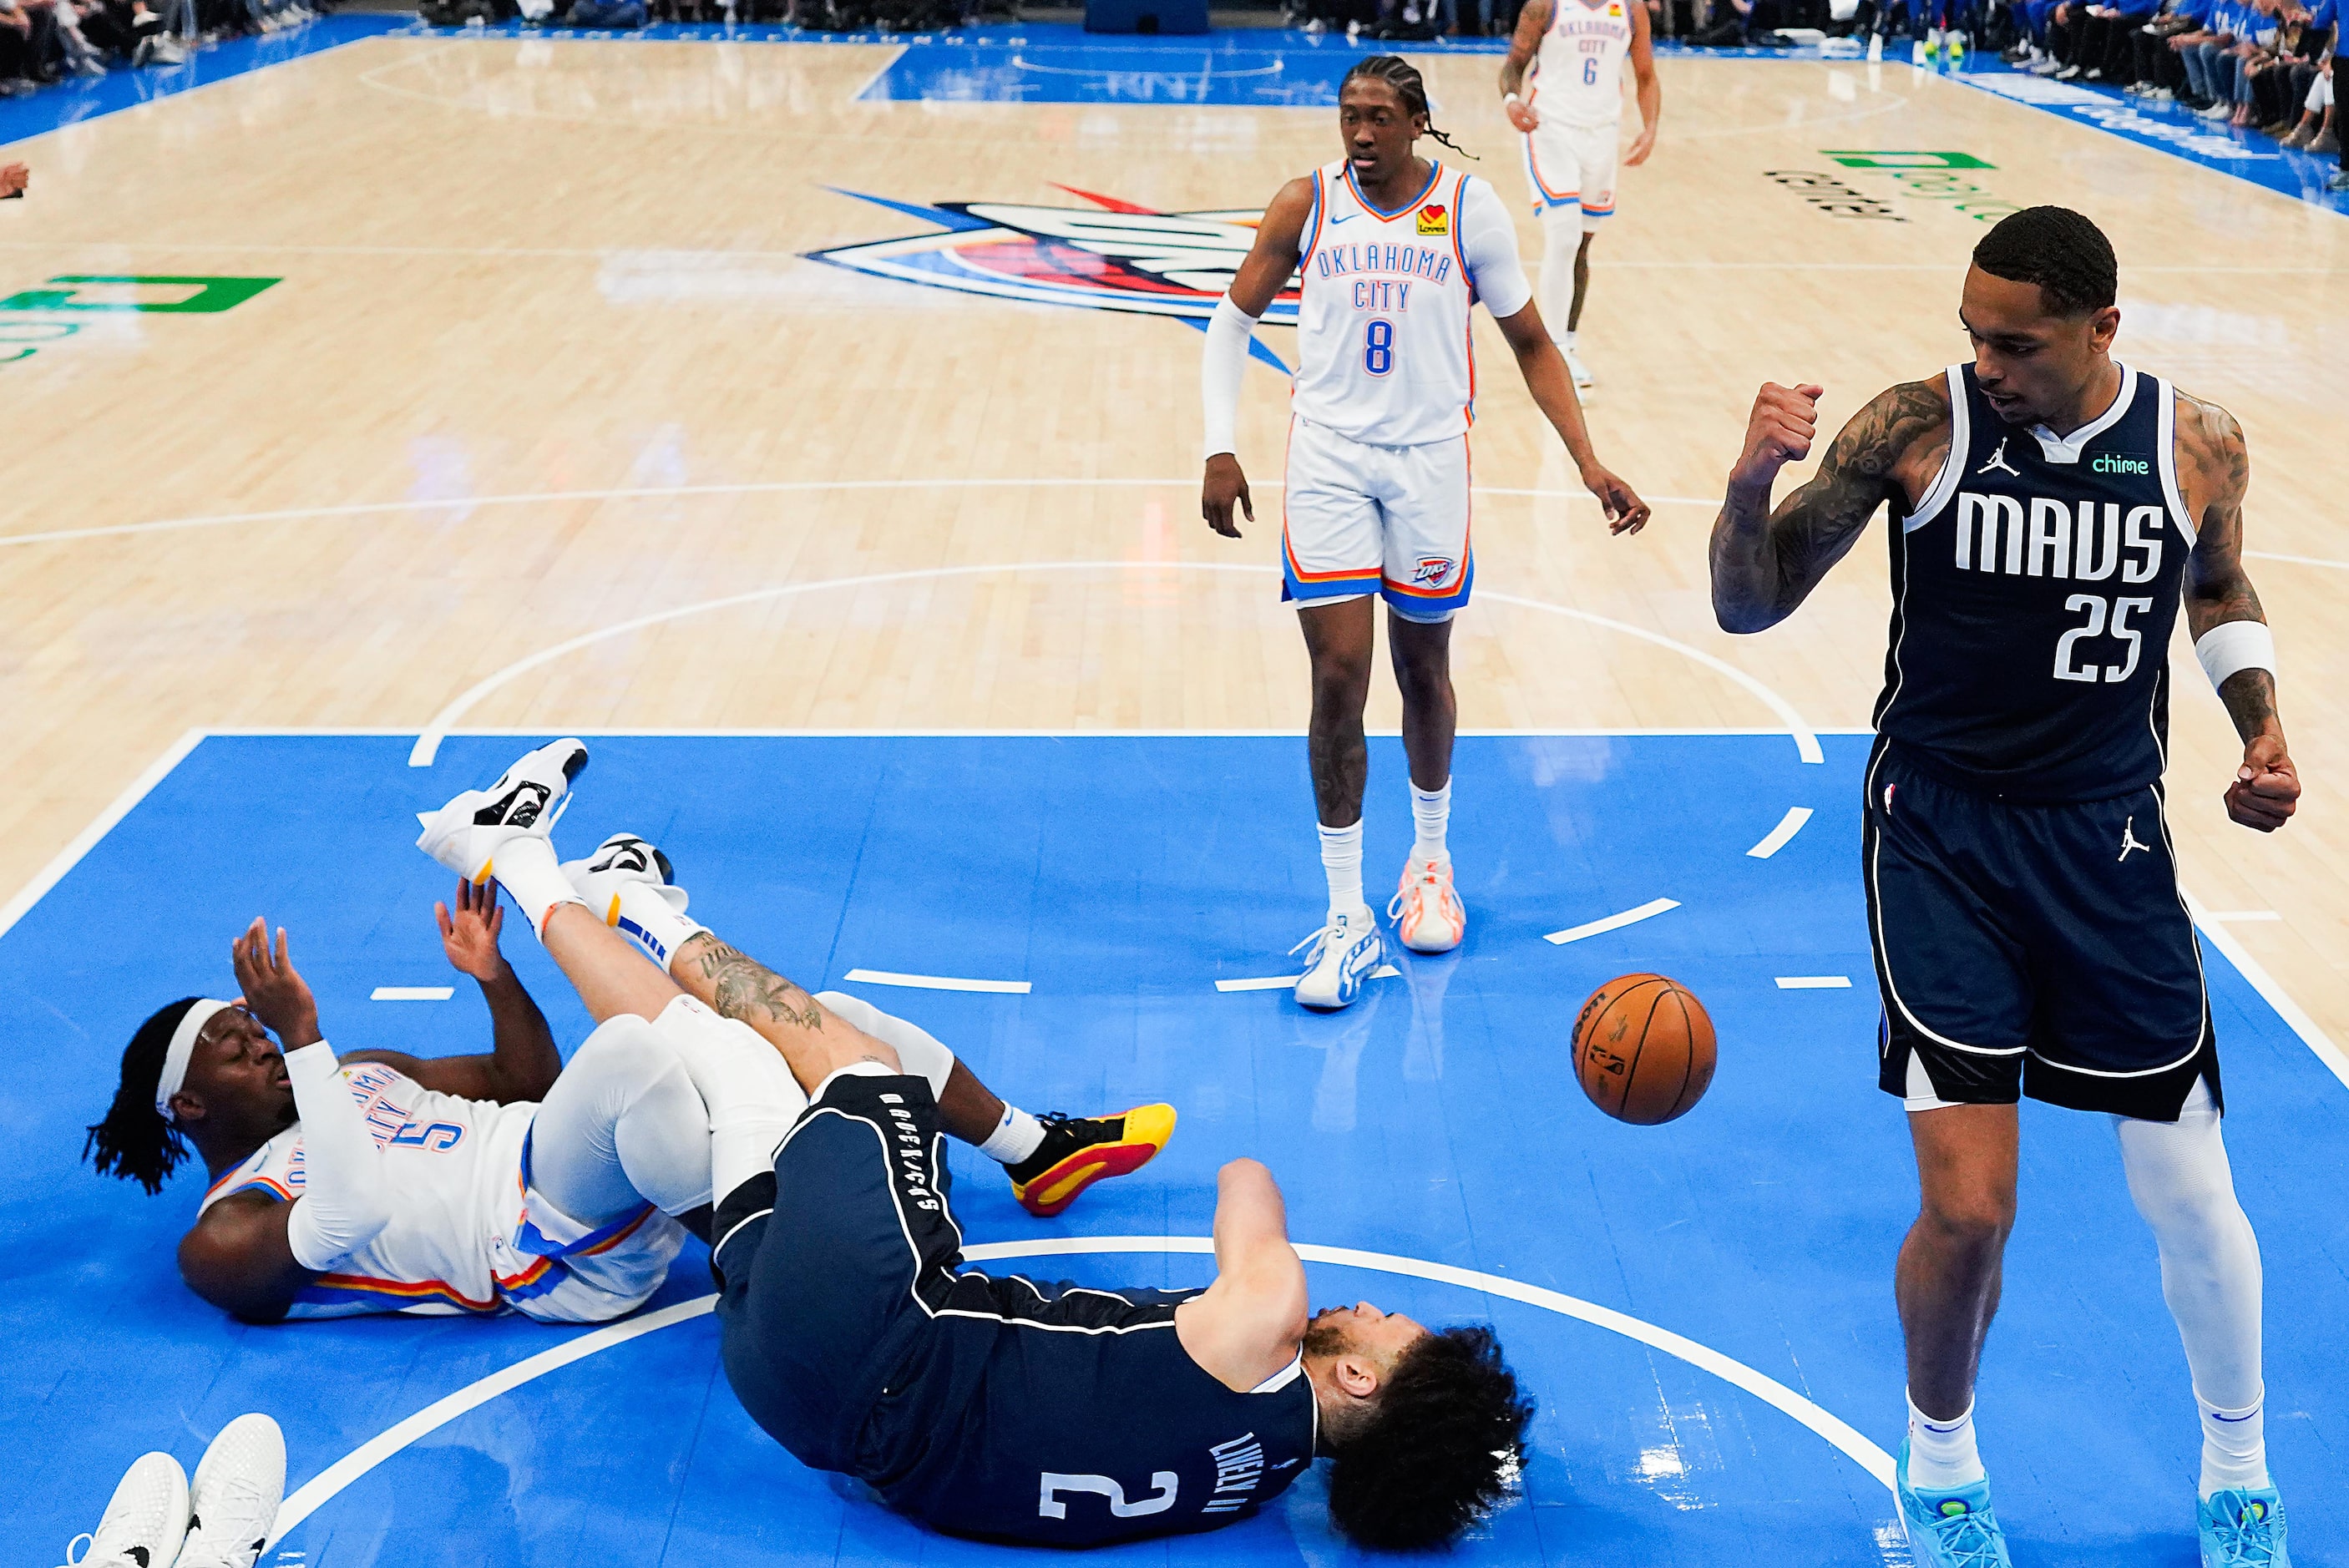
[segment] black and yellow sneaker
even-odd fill
[[[1061,1213],[1083,1191],[1100,1180],[1127,1174],[1148,1163],[1170,1140],[1178,1115],[1172,1105],[1159,1103],[1135,1107],[1117,1115],[1092,1118],[1073,1118],[1053,1112],[1038,1118],[1045,1129],[1043,1141],[1029,1159],[1006,1167],[1017,1201],[1032,1214],[1049,1218]]]

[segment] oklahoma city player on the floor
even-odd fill
[[[1309,752],[1330,904],[1295,992],[1307,1006],[1343,1007],[1381,963],[1384,944],[1361,892],[1361,808],[1368,764],[1362,725],[1373,650],[1373,593],[1387,601],[1417,838],[1391,910],[1404,944],[1422,952],[1449,951],[1464,935],[1465,911],[1454,890],[1446,838],[1456,707],[1448,665],[1449,623],[1471,590],[1469,428],[1475,414],[1471,304],[1482,298],[1515,354],[1528,387],[1618,533],[1640,529],[1650,509],[1595,458],[1567,368],[1531,301],[1506,206],[1485,182],[1416,156],[1413,142],[1433,129],[1420,73],[1398,57],[1371,57],[1353,67],[1340,86],[1340,118],[1348,157],[1286,184],[1265,211],[1252,248],[1210,323],[1202,374],[1206,436],[1202,514],[1217,532],[1237,538],[1233,505],[1255,516],[1233,435],[1252,326],[1293,274],[1301,273],[1298,352],[1284,507],[1284,598],[1297,601],[1314,676]]]
[[[1577,388],[1588,389],[1595,381],[1577,353],[1577,335],[1588,291],[1589,247],[1600,226],[1614,211],[1622,109],[1621,67],[1627,56],[1632,65],[1643,127],[1620,161],[1635,168],[1647,159],[1655,142],[1661,114],[1661,85],[1653,66],[1648,10],[1636,0],[1527,0],[1499,76],[1508,119],[1524,136],[1527,181],[1545,242],[1539,294],[1549,323],[1564,325],[1563,350]]]

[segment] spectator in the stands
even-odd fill
[[[2211,101],[2195,111],[2200,118],[2214,121],[2232,121],[2240,110],[2242,96],[2248,92],[2247,69],[2253,62],[2270,57],[2279,27],[2278,0],[2250,0],[2250,5],[2237,15],[2230,39],[2222,49],[2205,46],[2206,95]]]
[[[2282,147],[2321,155],[2339,152],[2330,57],[2320,64],[2317,75],[2304,100],[2303,112],[2298,125],[2281,139]]]
[[[2241,25],[2240,0],[2216,0],[2199,28],[2174,37],[2170,44],[2179,56],[2188,85],[2183,100],[2199,111],[2218,101],[2219,94],[2214,84],[2215,61],[2226,56],[2235,43]]]
[[[2171,46],[2172,40],[2200,28],[2211,9],[2213,0],[2168,0],[2160,13],[2149,23],[2128,36],[2133,57],[2128,91],[2157,102],[2171,102],[2187,88],[2185,72],[2180,53]]]

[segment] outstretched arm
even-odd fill
[[[2277,712],[2271,639],[2266,634],[2263,609],[2241,561],[2242,510],[2249,481],[2248,450],[2240,424],[2224,408],[2178,394],[2176,443],[2181,485],[2198,523],[2197,542],[2188,562],[2183,603],[2191,636],[2244,745],[2244,758],[2224,798],[2231,820],[2265,833],[2279,828],[2293,814],[2301,788]]]
[[[374,1061],[392,1066],[428,1088],[464,1098],[506,1104],[543,1100],[562,1069],[561,1055],[543,1015],[499,948],[503,913],[494,882],[477,887],[460,879],[453,905],[436,903],[435,913],[446,955],[453,967],[476,980],[493,1022],[492,1053],[427,1058],[383,1050],[355,1052],[342,1058],[347,1062]]]
[[[1870,402],[1839,432],[1816,476],[1772,511],[1770,495],[1780,468],[1807,457],[1816,438],[1818,387],[1764,385],[1755,400],[1743,452],[1732,474],[1712,535],[1709,558],[1717,621],[1725,631],[1743,634],[1766,630],[1789,615],[1850,548],[1880,506],[1921,495],[1948,452],[1951,418],[1945,382],[1936,380],[1897,385]]]
[[[1308,1300],[1303,1267],[1287,1235],[1284,1200],[1268,1168],[1252,1159],[1229,1161],[1220,1171],[1214,1237],[1218,1276],[1204,1294],[1176,1310],[1177,1337],[1195,1362],[1230,1388],[1251,1390],[1278,1373],[1295,1357],[1309,1323]]]
[[[1235,504],[1251,523],[1255,519],[1246,478],[1236,454],[1237,409],[1253,328],[1297,270],[1314,200],[1313,181],[1301,178],[1288,181],[1268,205],[1259,223],[1253,244],[1210,322],[1203,352],[1202,392],[1206,457],[1202,511],[1210,529],[1227,537],[1241,537],[1234,518]]]

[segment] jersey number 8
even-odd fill
[[[1382,318],[1372,318],[1366,323],[1363,356],[1365,372],[1373,376],[1384,376],[1392,369],[1394,357],[1393,344],[1394,329],[1392,322]]]

